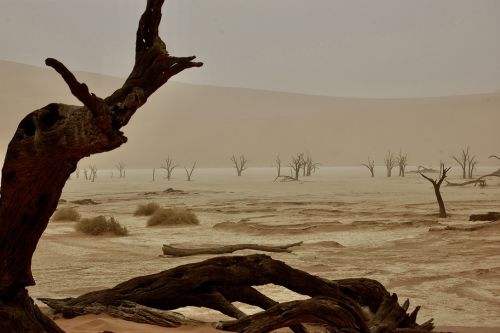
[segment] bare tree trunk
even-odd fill
[[[50,217],[56,209],[63,188],[71,173],[75,171],[79,160],[92,154],[113,150],[127,141],[120,129],[127,124],[137,109],[145,103],[148,97],[171,77],[185,69],[202,65],[191,61],[194,57],[179,58],[168,55],[164,44],[158,35],[158,28],[163,0],[149,0],[140,21],[137,34],[135,66],[132,72],[122,87],[104,100],[90,93],[86,85],[78,82],[72,73],[61,63],[54,59],[47,59],[46,64],[56,70],[63,78],[73,93],[85,106],[75,106],[52,103],[26,116],[20,123],[7,151],[2,171],[0,205],[0,305],[0,332],[14,333],[19,332],[63,332],[43,315],[29,297],[24,287],[35,284],[31,269],[31,260],[39,239],[46,227]]]
[[[428,177],[421,173],[420,174],[421,176],[430,182],[433,186],[439,208],[439,217],[442,218],[448,218],[443,200],[440,192],[440,188],[443,182],[447,175],[446,176],[447,172],[452,168],[444,168],[444,164],[441,164],[442,171],[440,175],[439,179],[432,179]]]

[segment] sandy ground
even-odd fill
[[[477,231],[459,231],[443,230],[446,225],[460,226],[471,224],[467,220],[469,214],[499,209],[500,191],[498,180],[491,180],[488,187],[443,187],[443,194],[451,218],[438,220],[435,216],[437,209],[431,185],[419,176],[410,174],[406,177],[382,178],[383,170],[377,170],[378,177],[370,178],[365,168],[322,168],[319,173],[301,182],[273,183],[274,169],[248,169],[241,178],[231,169],[201,169],[195,171],[192,182],[184,181],[183,170],[176,170],[173,181],[167,182],[157,169],[157,181],[151,182],[151,170],[129,170],[126,179],[110,178],[111,171],[100,170],[95,183],[73,178],[69,180],[63,194],[65,200],[90,198],[100,203],[93,206],[80,206],[68,203],[60,206],[76,206],[85,218],[101,214],[114,216],[131,231],[128,237],[90,237],[74,232],[74,222],[51,222],[42,238],[33,261],[33,270],[38,284],[30,290],[32,297],[68,297],[111,286],[130,278],[209,258],[205,256],[182,258],[159,258],[163,243],[190,246],[247,243],[275,244],[304,241],[293,253],[271,255],[297,268],[331,279],[363,276],[379,280],[392,292],[396,292],[402,300],[409,298],[413,306],[422,305],[419,317],[422,322],[433,316],[438,326],[447,326],[449,331],[466,332],[500,332],[500,290],[500,227],[495,226]],[[201,222],[199,226],[166,228],[162,227],[149,228],[145,226],[146,218],[133,216],[136,205],[153,200],[166,207],[181,206],[194,210]],[[105,317],[86,316],[68,321],[58,321],[70,333],[101,332],[106,329],[118,333],[146,331]],[[211,310],[195,308],[184,308],[179,311],[193,318],[210,321],[227,318]],[[299,297],[282,288],[268,285],[259,288],[272,298],[283,301]],[[168,187],[183,190],[184,194],[160,193]],[[239,303],[242,311],[251,312],[256,310]],[[209,327],[195,332],[210,332]],[[236,254],[248,254],[252,251],[241,251]],[[159,328],[157,332],[172,332]],[[463,327],[474,327],[468,331]]]

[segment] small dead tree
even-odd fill
[[[447,176],[447,172],[451,169],[451,167],[445,168],[443,163],[441,163],[441,171],[439,177],[435,179],[433,179],[427,176],[420,172],[419,173],[421,176],[427,180],[432,183],[435,193],[436,197],[439,207],[439,217],[441,218],[445,218],[448,216],[447,215],[443,199],[440,192],[440,188],[444,180]]]
[[[155,179],[155,170],[157,169],[153,168],[152,173],[152,180],[154,183]]]
[[[372,179],[374,176],[374,172],[375,164],[374,160],[371,160],[369,156],[367,162],[368,163],[363,163],[362,165],[368,168],[371,174]]]
[[[405,171],[407,164],[407,153],[403,154],[401,150],[400,151],[397,157],[396,158],[397,164],[399,167],[399,176],[401,177],[405,177]]]
[[[468,165],[468,178],[471,179],[473,178],[473,174],[475,170],[478,163],[475,156],[473,156],[469,158],[467,163]]]
[[[96,176],[97,176],[97,172],[98,170],[96,165],[94,164],[90,164],[89,167],[90,172],[89,179],[91,182],[95,182]]]
[[[461,154],[462,155],[458,156],[458,157],[454,155],[453,154],[452,159],[456,161],[462,169],[462,178],[465,179],[467,178],[467,168],[468,162],[470,159],[470,150],[468,146],[466,148],[462,149]]]
[[[304,164],[304,154],[302,153],[297,153],[296,155],[292,156],[291,161],[289,164],[289,166],[291,169],[292,176],[291,177],[295,180],[299,180],[299,175],[302,168]]]
[[[242,173],[247,167],[246,165],[248,161],[244,155],[240,155],[239,157],[236,157],[234,154],[231,158],[231,160],[237,172],[237,175],[241,177]]]
[[[304,162],[305,177],[306,176],[310,176],[318,169],[320,164],[316,162],[313,161],[312,157],[308,154]]]
[[[192,166],[191,169],[188,169],[185,165],[184,167],[187,177],[187,181],[191,181],[191,178],[196,166],[196,161],[195,161]]]
[[[387,172],[387,177],[391,177],[392,173],[392,169],[397,165],[397,160],[393,154],[390,150],[384,158],[384,162],[386,166]]]
[[[117,170],[118,168],[119,174],[119,178],[125,178],[125,174],[126,170],[125,167],[125,163],[122,161],[120,161],[116,166]]]
[[[174,164],[173,158],[172,160],[169,155],[167,157],[165,160],[165,164],[162,164],[161,168],[166,170],[167,174],[166,178],[168,179],[166,180],[170,180],[172,175],[173,171],[179,165]]]
[[[281,166],[282,162],[280,157],[279,154],[278,154],[275,159],[277,173],[277,177],[275,178],[277,178],[281,177]]]
[[[86,168],[84,170],[84,176],[85,180],[89,180],[89,174]]]

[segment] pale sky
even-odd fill
[[[470,94],[500,91],[500,1],[496,0],[189,0],[167,0],[164,9],[165,16],[161,33],[173,55],[197,55],[205,67],[184,72],[175,79],[185,82],[335,96],[368,97],[407,97]],[[42,66],[45,57],[56,57],[72,69],[124,77],[130,72],[133,56],[135,28],[146,1],[134,0],[0,0],[0,59]]]

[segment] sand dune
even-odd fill
[[[235,88],[194,85],[170,82],[152,97],[125,129],[130,141],[117,151],[91,157],[101,168],[111,167],[121,160],[133,167],[158,167],[168,153],[180,163],[188,165],[197,159],[199,166],[228,166],[230,155],[244,152],[250,160],[250,166],[267,166],[272,164],[276,154],[280,153],[284,160],[297,151],[308,151],[324,165],[358,165],[368,156],[375,157],[377,164],[382,164],[382,156],[390,149],[397,151],[401,148],[408,151],[411,164],[431,163],[435,165],[441,160],[449,160],[450,154],[459,152],[460,147],[469,144],[482,165],[489,163],[487,156],[498,151],[497,125],[500,121],[500,94],[404,99],[364,99],[314,96]],[[52,102],[78,103],[58,76],[53,70],[4,61],[0,61],[0,74],[4,79],[0,83],[0,104],[2,108],[2,121],[0,125],[0,156],[20,120],[29,112]],[[97,74],[77,73],[77,77],[88,84],[97,95],[106,96],[124,80]]]

